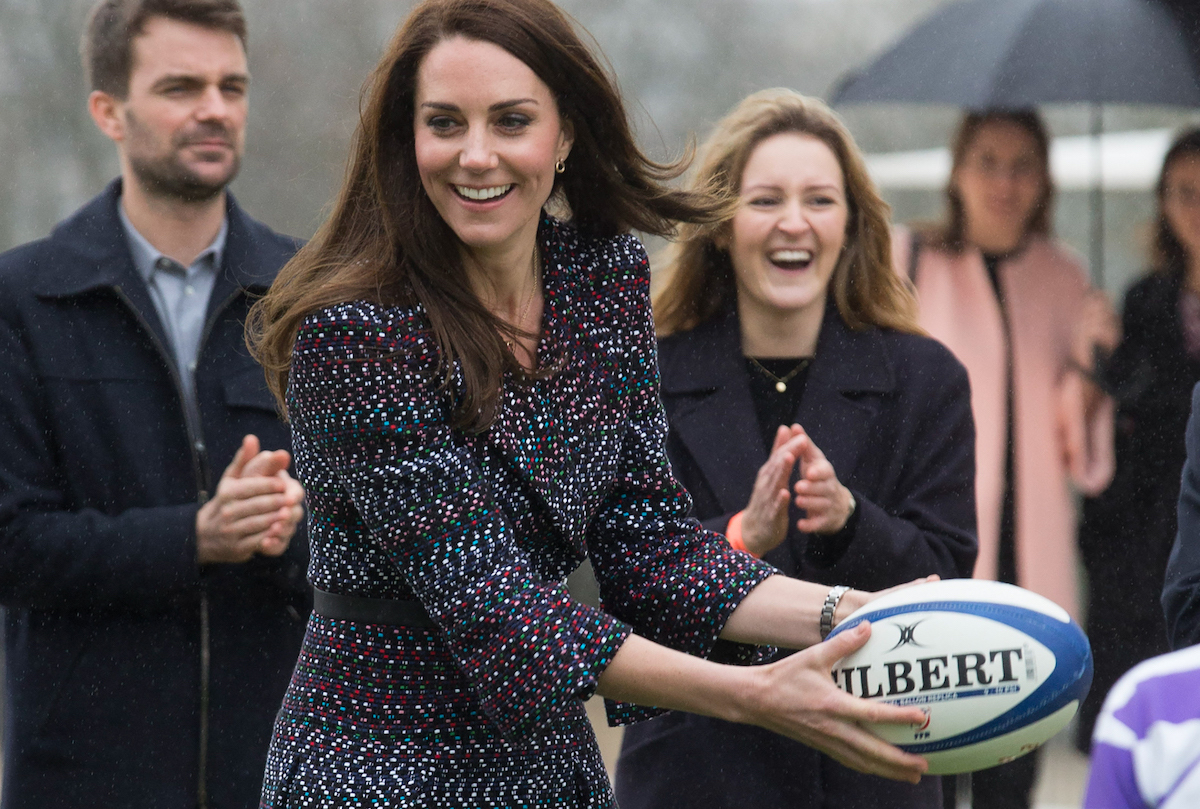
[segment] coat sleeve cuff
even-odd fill
[[[129,535],[143,538],[138,544],[144,563],[140,568],[150,580],[144,583],[145,588],[174,591],[198,585],[202,571],[197,561],[197,544],[196,519],[200,506],[195,503],[127,512]]]
[[[709,555],[711,562],[705,567],[713,574],[712,579],[724,585],[718,602],[707,605],[706,631],[700,633],[695,626],[688,627],[683,615],[664,615],[656,632],[645,633],[654,641],[718,663],[745,665],[764,662],[776,655],[775,647],[749,645],[721,640],[719,635],[728,619],[746,595],[765,579],[778,573],[775,568],[747,554],[732,550],[723,541],[708,548],[710,553],[720,554],[721,562]],[[644,706],[606,700],[606,711],[609,723],[616,726],[636,723],[666,713],[664,709],[653,706]],[[677,632],[667,631],[668,626],[676,626]],[[679,604],[680,609],[690,612],[685,604]],[[693,610],[700,605],[692,601]]]
[[[826,535],[814,534],[809,535],[805,548],[805,553],[811,563],[820,567],[829,567],[835,564],[841,559],[860,531],[866,533],[871,530],[870,525],[879,523],[880,519],[886,519],[884,512],[877,506],[869,501],[860,491],[850,489],[855,501],[855,509],[843,527],[835,533]],[[864,530],[864,522],[867,526]]]

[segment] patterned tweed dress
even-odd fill
[[[339,594],[422,601],[436,629],[358,623],[313,615],[275,730],[263,788],[262,807],[612,807],[611,789],[583,705],[605,667],[631,631],[693,654],[711,656],[718,632],[741,598],[774,569],[740,553],[687,517],[691,501],[669,471],[649,299],[649,268],[641,244],[633,237],[589,239],[564,223],[545,217],[539,228],[546,302],[539,361],[564,360],[556,374],[533,382],[506,381],[500,413],[488,432],[472,436],[447,424],[457,385],[440,385],[438,350],[421,307],[386,309],[363,301],[339,305],[310,316],[299,329],[288,391],[297,471],[309,494],[312,584]],[[587,555],[600,583],[604,611],[573,601],[562,583]],[[609,703],[610,721],[624,723],[653,716],[656,709]]]

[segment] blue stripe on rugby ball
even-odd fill
[[[896,745],[904,750],[918,755],[956,748],[997,737],[1048,716],[1074,700],[1082,701],[1089,691],[1093,676],[1092,654],[1085,633],[1072,621],[1067,623],[1035,610],[990,602],[960,601],[931,601],[897,606],[871,612],[840,625],[830,634],[830,638],[867,620],[874,622],[899,615],[917,612],[949,612],[984,617],[1015,628],[1047,647],[1055,656],[1054,672],[1016,706],[995,719],[959,735],[929,743]],[[905,700],[879,700],[903,706]]]

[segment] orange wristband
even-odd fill
[[[739,511],[731,517],[728,523],[725,535],[727,540],[732,548],[749,554],[755,556],[745,545],[742,534],[742,522],[744,511]]]

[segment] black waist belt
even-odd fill
[[[436,625],[420,602],[335,594],[314,588],[314,611],[324,617],[361,623],[396,625],[415,627],[435,627]]]

